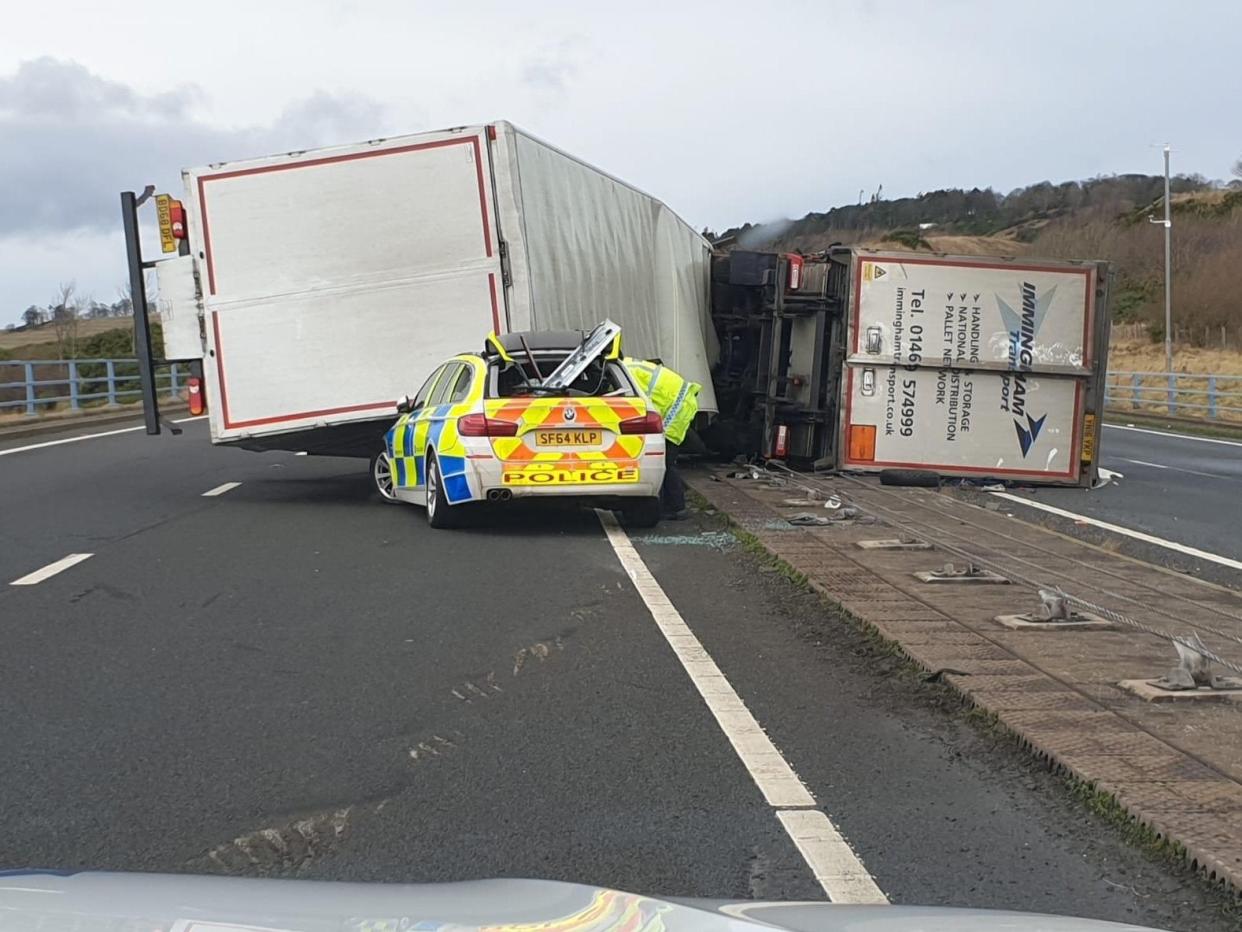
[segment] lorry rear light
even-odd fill
[[[170,201],[169,208],[169,216],[172,236],[176,239],[185,239],[187,235],[185,217],[185,210],[181,201],[175,199]]]
[[[649,411],[646,415],[621,421],[619,426],[621,434],[633,435],[638,434],[653,434],[662,433],[664,425],[661,417],[656,411]]]
[[[787,456],[788,448],[788,429],[787,425],[779,425],[776,430],[776,434],[773,454],[775,458],[783,458]]]
[[[490,419],[482,414],[470,414],[459,418],[457,422],[459,436],[480,437],[515,436],[519,425],[515,422],[499,419]]]
[[[797,291],[801,286],[803,278],[803,266],[804,260],[802,256],[795,254],[787,254],[788,268],[786,286],[789,291]]]
[[[196,377],[190,377],[187,381],[187,398],[189,411],[191,415],[196,416],[203,414],[205,407],[205,402],[202,390],[202,383],[200,378]]]

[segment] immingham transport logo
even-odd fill
[[[999,310],[1009,337],[1008,361],[1010,372],[1003,376],[1000,402],[1002,410],[1012,414],[1022,455],[1024,459],[1039,436],[1047,419],[1047,412],[1037,417],[1027,409],[1028,389],[1027,378],[1033,363],[1035,339],[1043,323],[1056,291],[1055,286],[1039,295],[1034,284],[1023,281],[1021,311],[1016,311],[1000,295],[996,295]]]

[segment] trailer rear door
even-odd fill
[[[1094,263],[938,257],[858,250],[853,257],[840,447],[842,467],[852,469],[911,468],[953,476],[989,476],[1076,485],[1089,479],[1098,429],[1099,356],[1095,321],[1102,269]]]
[[[412,391],[443,358],[479,345],[489,329],[506,329],[487,130],[485,126],[213,166],[185,172],[194,253],[203,295],[212,435],[218,441],[382,417],[393,413],[397,397]]]

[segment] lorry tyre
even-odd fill
[[[447,501],[437,460],[433,450],[428,449],[425,460],[426,464],[426,512],[429,526],[436,529],[452,528],[461,525],[461,509],[452,505]]]
[[[622,510],[623,522],[628,526],[636,528],[653,528],[659,523],[661,516],[661,500],[657,497],[642,499],[631,504],[625,505]]]
[[[879,474],[881,484],[887,486],[939,488],[941,479],[938,474],[929,471],[906,469],[884,469]]]
[[[395,495],[395,482],[391,460],[386,450],[381,450],[372,457],[370,465],[372,479],[375,488],[383,502],[391,504],[400,502]]]

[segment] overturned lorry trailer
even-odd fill
[[[715,410],[709,375],[715,343],[708,310],[709,243],[661,202],[503,121],[493,123],[200,167],[183,171],[189,247],[187,254],[156,262],[167,359],[202,360],[212,440],[251,449],[289,449],[321,454],[369,456],[377,452],[402,394],[412,394],[437,365],[456,353],[482,349],[488,331],[590,330],[607,317],[621,325],[626,352],[660,357],[703,385],[702,408]]]
[[[1108,272],[1107,263],[933,255],[839,247],[814,257],[739,251],[714,257],[712,311],[721,353],[714,377],[722,421],[711,432],[713,443],[731,453],[749,449],[805,467],[859,471],[912,470],[953,477],[988,478],[1043,484],[1089,486],[1095,481],[1108,347]]]

